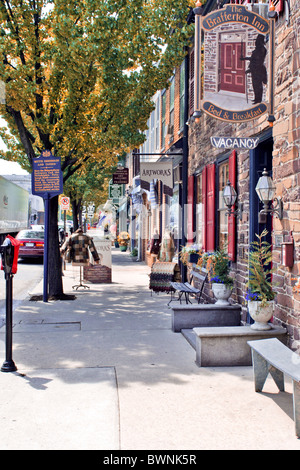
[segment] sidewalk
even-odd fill
[[[65,293],[75,293],[77,298],[73,301],[34,302],[27,300],[14,311],[13,355],[18,371],[14,373],[0,373],[0,450],[26,449],[171,450],[207,450],[211,449],[254,450],[300,450],[300,440],[296,439],[293,418],[292,383],[286,378],[286,393],[279,393],[272,379],[268,379],[262,394],[255,393],[251,367],[199,368],[195,363],[195,352],[183,336],[171,331],[171,311],[167,307],[169,296],[162,294],[151,296],[148,286],[150,269],[143,263],[133,262],[127,254],[113,248],[113,284],[88,284],[90,289],[73,290],[72,286],[79,283],[79,269],[68,265],[63,278]],[[0,328],[0,363],[5,359],[5,328]],[[42,294],[42,284],[32,294]]]

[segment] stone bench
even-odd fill
[[[184,305],[180,305],[172,306],[172,330],[175,332],[179,332],[183,329],[191,329],[196,327],[221,326],[239,326],[241,319],[241,306],[237,304],[236,305],[220,306],[216,304],[200,304]]]
[[[254,373],[255,391],[257,392],[261,392],[269,371],[280,391],[284,391],[284,373],[293,379],[293,401],[295,428],[297,437],[300,438],[300,356],[289,349],[276,338],[272,338],[256,341],[249,341],[248,344],[251,347]]]
[[[193,330],[196,336],[196,364],[201,367],[224,366],[252,366],[251,350],[248,341],[276,337],[285,343],[286,337],[286,329],[278,326],[272,326],[272,329],[264,331],[253,330],[249,325],[245,326],[221,327],[210,327],[194,328]]]

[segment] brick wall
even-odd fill
[[[300,341],[300,258],[299,248],[300,244],[300,159],[299,155],[300,143],[300,74],[299,70],[300,64],[300,0],[292,2],[292,6],[289,26],[284,17],[280,18],[276,27],[276,38],[275,113],[276,120],[273,129],[274,142],[273,157],[273,178],[277,188],[277,195],[282,197],[284,205],[284,217],[282,221],[274,217],[273,237],[280,236],[287,237],[292,233],[295,242],[294,257],[294,266],[290,268],[282,266],[281,253],[280,247],[274,247],[274,282],[278,283],[277,292],[276,317],[280,323],[287,327],[291,340],[291,345],[296,348]]]

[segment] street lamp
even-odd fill
[[[233,215],[234,216],[239,216],[239,219],[242,220],[242,214],[243,208],[242,203],[238,203],[238,207],[239,208],[235,209],[235,206],[237,198],[237,194],[235,190],[231,184],[229,180],[228,180],[227,184],[224,189],[222,194],[224,202],[227,208],[226,214],[229,216]]]
[[[265,168],[262,175],[259,179],[255,189],[261,202],[262,202],[264,206],[260,213],[263,214],[269,214],[277,216],[281,220],[283,217],[283,203],[281,199],[275,197],[276,188],[272,179],[268,174]],[[271,206],[268,206],[271,201]],[[276,204],[274,205],[272,201]]]

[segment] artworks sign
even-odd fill
[[[257,146],[259,139],[260,138],[245,138],[223,137],[211,137],[211,144],[216,148],[220,148],[233,149],[238,148],[253,149]]]
[[[33,160],[32,183],[32,194],[37,195],[43,197],[48,193],[51,197],[59,195],[63,192],[63,179],[61,167],[61,159],[58,157],[54,157],[50,151],[46,150],[41,153],[40,157],[34,158]]]
[[[172,162],[148,163],[140,162],[140,174],[141,180],[146,181],[150,183],[153,179],[158,179],[164,184],[170,187],[173,187],[173,166]]]
[[[156,180],[160,180],[163,184],[163,193],[172,196],[173,192],[173,162],[158,162],[148,163],[140,162],[140,169],[141,187],[146,190],[150,191],[150,185],[151,181]]]
[[[268,85],[267,60],[270,56],[268,43],[269,21],[243,6],[231,4],[222,9],[214,11],[202,18],[202,28],[205,34],[204,47],[204,75],[203,96],[201,108],[212,117],[230,122],[243,122],[256,119],[266,112],[268,108],[267,83]]]

